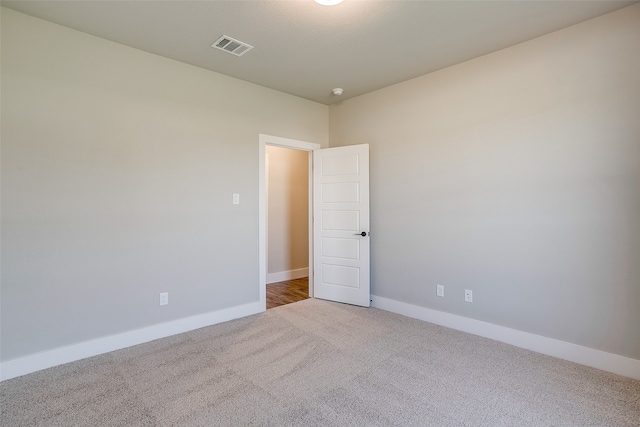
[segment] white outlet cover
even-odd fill
[[[168,303],[168,293],[166,292],[162,293],[160,293],[160,305],[167,305]]]
[[[236,193],[234,193],[233,196],[233,204],[237,204],[236,205],[240,203],[240,195]]]
[[[473,302],[472,290],[465,290],[465,302]]]
[[[444,297],[444,286],[442,285],[437,285],[437,289],[436,292],[437,296],[442,297]]]

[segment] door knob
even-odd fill
[[[369,234],[368,233],[363,231],[364,232],[354,234],[354,235],[359,236],[365,237]]]

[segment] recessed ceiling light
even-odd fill
[[[313,0],[317,3],[326,6],[331,6],[336,5],[342,2],[344,0]]]

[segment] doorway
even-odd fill
[[[271,145],[267,145],[265,155],[266,202],[267,278],[266,308],[268,309],[302,300],[308,298],[309,254],[309,183],[309,153],[301,150]]]
[[[302,151],[306,152],[308,166],[307,171],[307,207],[308,241],[308,293],[309,297],[313,297],[313,231],[312,214],[313,210],[312,171],[312,159],[311,152],[320,148],[318,144],[261,134],[259,134],[259,198],[258,202],[259,220],[258,234],[259,246],[259,296],[261,305],[266,308],[266,302],[268,270],[267,253],[268,255],[267,217],[268,213],[267,208],[267,146],[273,146]],[[278,277],[270,276],[271,281]]]

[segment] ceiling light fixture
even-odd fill
[[[342,3],[343,0],[313,0],[317,3],[326,6],[333,6]]]
[[[343,89],[341,88],[334,88],[332,91],[333,95],[337,96],[341,96],[343,93]]]

